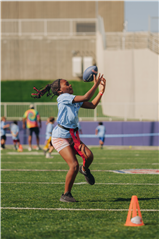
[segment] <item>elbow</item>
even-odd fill
[[[89,97],[85,96],[84,97],[83,102],[86,102],[90,100]]]
[[[91,109],[95,109],[96,108],[96,104],[95,106],[92,102],[91,105]]]

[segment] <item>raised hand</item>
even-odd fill
[[[95,75],[94,76],[94,81],[93,79],[94,83],[94,84],[98,84],[99,85],[103,77],[103,73],[101,76],[101,73],[99,73],[97,79]]]
[[[104,93],[106,85],[106,79],[102,77],[100,83],[99,87],[100,85],[100,92]]]

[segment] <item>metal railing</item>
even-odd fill
[[[102,35],[103,41],[104,49],[137,49],[148,48],[158,54],[159,54],[159,33],[145,32],[125,32],[127,31],[121,32],[105,32],[103,18],[99,15],[98,18],[88,18],[54,19],[1,19],[1,34],[2,38],[8,36],[19,36],[17,37],[25,36],[40,37],[38,36],[45,37],[54,36],[58,37],[67,36],[95,36],[98,29]]]
[[[72,36],[77,35],[95,35],[96,33],[96,27],[97,19],[95,18],[88,18],[80,19],[82,18],[77,18],[75,19],[1,19],[1,35],[4,36],[19,36],[36,35],[45,36],[58,35],[56,36],[63,35],[68,35]],[[94,27],[90,25],[91,23],[95,25],[95,29]]]
[[[103,103],[99,103],[95,110],[89,109],[80,108],[79,113],[79,117],[80,121],[89,121],[87,120],[94,121],[125,121],[130,120],[139,121],[148,120],[148,119],[143,118],[143,116],[140,117],[136,119],[134,118],[131,119],[128,114],[129,110],[128,112],[129,107],[135,107],[143,105],[143,107],[147,107],[148,110],[149,106],[152,112],[153,110],[153,115],[152,113],[153,118],[149,120],[156,121],[160,120],[159,119],[158,108],[158,104],[154,103],[138,103],[140,104],[129,103],[125,102],[127,103],[111,103],[105,104],[106,109],[108,107],[117,108],[117,113],[120,108],[122,115],[121,113],[121,117],[117,116],[118,117],[108,116],[103,113],[102,104]],[[29,102],[20,103],[18,102],[16,103],[4,102],[2,103],[1,104],[1,116],[5,116],[8,120],[22,120],[25,111],[28,110],[31,103]],[[53,116],[57,119],[58,111],[57,103],[53,102],[54,103],[34,103],[34,108],[38,111],[40,115],[42,120],[47,120],[48,117]]]
[[[98,25],[97,23],[98,30],[101,34],[102,35],[103,47],[104,49],[111,50],[122,49],[120,50],[129,49],[141,49],[148,48],[152,51],[158,54],[159,54],[159,32],[150,32],[152,31],[144,32],[126,32],[125,30],[122,32],[105,32],[104,24],[103,19],[101,16],[98,16]]]
[[[145,33],[137,32],[132,33],[124,32],[118,32],[114,33],[105,33],[106,41],[106,49],[114,50],[117,49],[141,49],[148,48],[154,52],[158,54],[159,54],[159,33],[155,33],[143,32]]]

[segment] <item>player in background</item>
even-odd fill
[[[52,95],[51,98],[55,95],[57,95],[58,109],[57,125],[54,128],[52,134],[52,143],[54,147],[59,153],[69,166],[69,169],[66,177],[64,193],[61,196],[60,201],[65,202],[76,202],[71,193],[72,188],[78,171],[85,176],[86,181],[92,186],[95,182],[94,176],[90,173],[89,167],[93,160],[93,154],[89,148],[79,139],[78,126],[77,128],[78,120],[78,112],[80,107],[90,109],[95,109],[100,101],[103,94],[105,90],[106,81],[100,73],[96,79],[94,74],[94,83],[90,90],[86,94],[82,96],[77,95],[73,95],[73,90],[71,85],[67,80],[63,79],[59,79],[55,80],[52,84],[48,84],[44,89],[39,90],[34,87],[37,92],[32,94],[33,97],[39,98],[43,96],[47,91],[47,96]],[[83,165],[79,167],[78,161],[75,154],[79,154],[83,160]],[[100,90],[96,97],[90,102],[89,101],[92,97],[99,86]]]
[[[12,135],[13,143],[15,150],[23,151],[21,150],[23,150],[21,144],[20,145],[19,134],[19,127],[17,121],[14,121],[11,125],[10,130]]]
[[[39,143],[39,128],[41,128],[41,119],[39,114],[37,110],[34,109],[34,105],[32,104],[31,104],[29,109],[24,113],[23,118],[23,127],[25,130],[25,122],[27,122],[27,127],[29,132],[28,141],[29,146],[28,151],[31,151],[32,149],[32,133],[34,132],[36,136],[37,145],[36,150],[40,150]],[[38,124],[39,122],[39,126]]]
[[[103,147],[103,146],[105,138],[106,129],[102,122],[99,122],[99,124],[96,129],[95,132],[96,136],[97,134],[99,138],[99,143],[101,150]]]
[[[53,131],[55,118],[53,117],[49,117],[47,120],[46,125],[47,123],[46,132],[46,144],[43,149],[46,156],[46,158],[53,158],[53,156],[51,156],[51,152],[55,149],[54,148],[51,141],[52,131]]]
[[[44,153],[45,156],[48,149],[49,145],[49,144],[47,136],[47,127],[46,128],[45,139],[45,145],[43,149]],[[46,127],[48,124],[50,120],[50,117],[48,117],[46,123]]]
[[[1,150],[5,149],[5,143],[7,138],[6,135],[6,130],[9,129],[10,125],[11,124],[6,124],[6,117],[3,116],[1,119],[0,125],[1,137]]]

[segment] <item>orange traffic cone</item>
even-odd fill
[[[128,213],[126,221],[127,222],[123,225],[128,226],[143,226],[144,224],[142,220],[142,217],[139,205],[137,196],[133,195],[131,199],[131,200]],[[137,209],[138,211],[138,217],[137,214]],[[132,217],[131,219],[131,215],[132,213]]]
[[[19,146],[18,151],[21,152],[23,151],[23,148],[21,144],[19,144]]]

